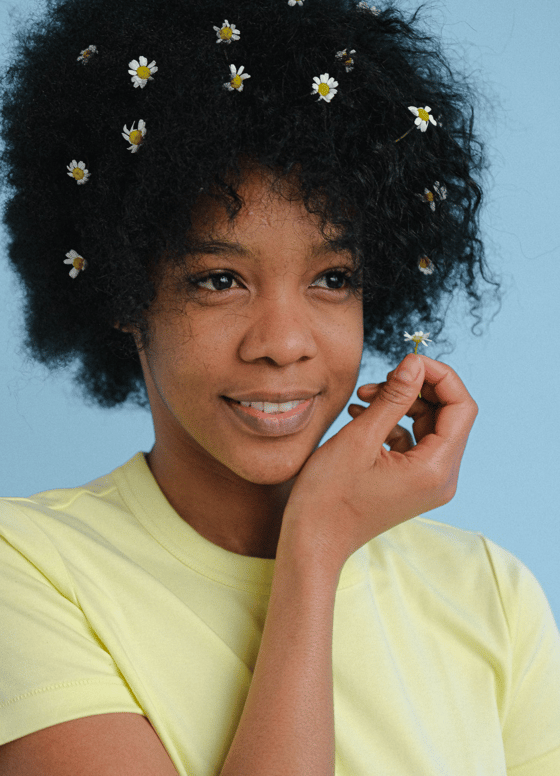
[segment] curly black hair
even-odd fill
[[[133,328],[146,342],[146,313],[156,293],[155,277],[166,261],[188,256],[191,212],[201,192],[220,198],[233,220],[242,203],[236,190],[243,179],[243,158],[274,171],[278,180],[296,173],[306,210],[319,216],[322,229],[335,226],[355,259],[354,289],[363,298],[364,352],[400,360],[410,349],[402,334],[423,325],[435,340],[443,327],[443,300],[464,288],[472,302],[471,313],[481,322],[479,279],[500,287],[488,274],[478,220],[486,162],[483,142],[472,132],[476,93],[465,77],[450,68],[438,40],[421,30],[418,11],[408,20],[392,5],[376,11],[355,0],[108,0],[47,0],[45,13],[15,30],[14,53],[3,78],[1,170],[7,197],[3,215],[9,238],[9,257],[25,288],[26,349],[32,357],[53,368],[78,362],[75,378],[88,399],[108,408],[129,400],[147,407],[145,386],[133,335],[114,326]],[[134,86],[128,64],[143,55],[157,71],[142,85]],[[72,249],[88,261],[85,270],[72,278],[64,258]],[[324,100],[313,85],[326,72],[338,82]],[[251,76],[228,89],[233,65]],[[220,30],[226,21],[240,33],[221,41]],[[81,184],[72,172],[72,160],[88,169]],[[122,137],[138,127],[145,122],[145,136]],[[419,260],[423,258],[432,275],[420,271]]]

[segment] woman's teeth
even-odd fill
[[[243,406],[248,407],[252,407],[260,411],[270,414],[275,414],[287,412],[302,404],[306,400],[297,400],[278,404],[267,402],[238,402]]]

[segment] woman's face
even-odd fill
[[[229,222],[224,207],[208,197],[201,199],[194,213],[192,234],[199,247],[188,272],[171,268],[166,270],[150,313],[149,345],[140,354],[150,400],[159,450],[185,461],[194,461],[230,479],[231,473],[256,484],[278,484],[295,477],[352,395],[358,377],[363,345],[363,315],[362,302],[337,270],[352,270],[351,254],[334,250],[322,237],[317,221],[298,200],[291,201],[271,192],[264,176],[253,168],[239,191],[245,204],[233,222]],[[306,410],[289,418],[236,408],[223,397],[254,400],[287,394],[296,398],[314,397]],[[216,272],[214,279],[203,276]]]

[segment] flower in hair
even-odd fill
[[[434,189],[435,193],[439,200],[443,200],[447,199],[447,191],[446,187],[442,184],[440,185],[438,180],[434,184]]]
[[[348,53],[346,49],[336,53],[336,57],[338,60],[342,60],[345,67],[348,72],[353,69],[354,61],[351,55],[356,53],[356,51],[352,50]]]
[[[72,268],[69,273],[70,277],[75,278],[78,276],[79,272],[85,270],[87,267],[87,261],[75,251],[71,250],[70,252],[66,253],[67,259],[65,259],[63,263],[72,265]]]
[[[288,0],[288,5],[290,6],[294,6],[299,5],[299,6],[303,5],[304,0]]]
[[[361,0],[363,1],[359,2],[357,7],[362,8],[369,10],[375,15],[379,15],[379,11],[376,7],[372,6],[370,7],[368,2],[365,1],[365,0]]]
[[[409,106],[408,109],[417,117],[414,122],[422,132],[426,131],[430,122],[437,127],[437,123],[435,120],[430,114],[431,108],[427,106],[423,108],[417,108],[413,106]]]
[[[86,183],[90,176],[89,171],[85,167],[85,163],[82,161],[78,162],[74,159],[67,167],[69,176],[74,178],[78,184],[78,185],[82,185]]]
[[[313,80],[314,81],[312,94],[318,94],[318,100],[323,99],[329,103],[337,92],[338,83],[334,78],[330,77],[328,73],[324,73],[320,77],[314,77]]]
[[[149,80],[154,80],[152,74],[158,71],[158,69],[155,65],[155,61],[152,61],[148,66],[148,61],[146,57],[140,56],[139,61],[133,60],[129,62],[129,73],[132,77],[131,80],[135,88],[144,88]]]
[[[145,121],[139,119],[138,125],[138,129],[134,129],[134,121],[129,131],[126,125],[123,128],[123,132],[122,134],[124,139],[131,143],[128,149],[133,153],[136,153],[139,149],[144,137],[146,134]]]
[[[436,206],[435,201],[436,197],[440,200],[445,200],[447,197],[447,188],[443,185],[440,186],[439,181],[434,182],[434,192],[430,191],[429,189],[425,189],[423,194],[416,195],[430,204],[430,208],[434,211],[436,210]]]
[[[231,77],[229,81],[223,84],[223,87],[228,89],[230,91],[239,90],[237,91],[242,91],[244,87],[243,82],[246,79],[252,77],[248,74],[243,72],[244,70],[244,66],[241,66],[238,71],[235,66],[236,65],[230,64]]]
[[[212,28],[216,31],[217,39],[216,43],[223,43],[230,44],[233,39],[235,41],[240,39],[240,31],[236,28],[235,24],[230,24],[226,18],[221,28],[214,26]]]
[[[424,255],[419,258],[418,265],[419,270],[424,274],[428,275],[434,273],[434,267],[433,263],[428,256]]]
[[[81,61],[84,66],[92,56],[94,54],[97,52],[97,47],[94,45],[90,45],[89,47],[82,51],[80,55],[77,59],[77,61]]]

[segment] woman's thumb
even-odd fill
[[[422,366],[421,358],[416,354],[408,354],[401,362],[390,379],[393,380],[397,380],[406,384],[414,384],[419,376]]]
[[[420,357],[415,354],[408,354],[394,371],[389,373],[387,380],[380,385],[379,389],[369,407],[353,422],[363,425],[364,431],[377,449],[385,440],[389,434],[411,407],[418,395],[423,383],[424,375],[424,366]]]
[[[424,374],[424,367],[420,356],[413,354],[408,354],[394,371],[388,373],[386,381],[380,385],[380,389],[372,404],[377,403],[379,409],[387,415],[387,422],[391,422],[394,416],[398,415],[395,424],[411,406],[418,394],[423,382]]]

